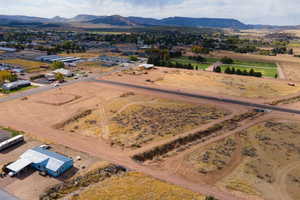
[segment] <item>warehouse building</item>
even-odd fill
[[[13,174],[17,174],[24,169],[29,166],[33,167],[34,168],[39,171],[45,172],[50,175],[54,177],[57,177],[61,175],[68,170],[73,167],[73,160],[60,154],[56,153],[40,147],[35,147],[35,148],[28,150],[20,156],[20,159],[11,164],[7,166],[7,169],[11,171]]]

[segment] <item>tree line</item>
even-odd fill
[[[249,71],[245,69],[245,70],[236,69],[235,67],[227,67],[224,72],[226,74],[231,74],[247,76],[260,77],[262,77],[262,73],[260,72],[256,72],[253,68],[249,70]],[[223,72],[222,71],[221,67],[220,66],[216,66],[218,67],[215,67],[213,71],[219,73]]]

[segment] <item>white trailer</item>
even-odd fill
[[[22,142],[24,141],[24,137],[23,135],[20,135],[16,136],[5,141],[1,143],[0,144],[0,151],[1,151],[12,146]]]

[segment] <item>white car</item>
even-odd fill
[[[61,85],[58,83],[54,83],[53,86],[55,87],[59,87]]]

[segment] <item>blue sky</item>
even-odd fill
[[[55,16],[72,17],[78,14],[107,15],[117,14],[125,16],[138,16],[160,18],[172,16],[201,17],[236,18],[245,23],[254,24],[266,24],[291,25],[300,24],[300,20],[296,20],[300,17],[300,0],[0,0],[0,14],[21,15],[27,15],[43,17],[51,17]]]

